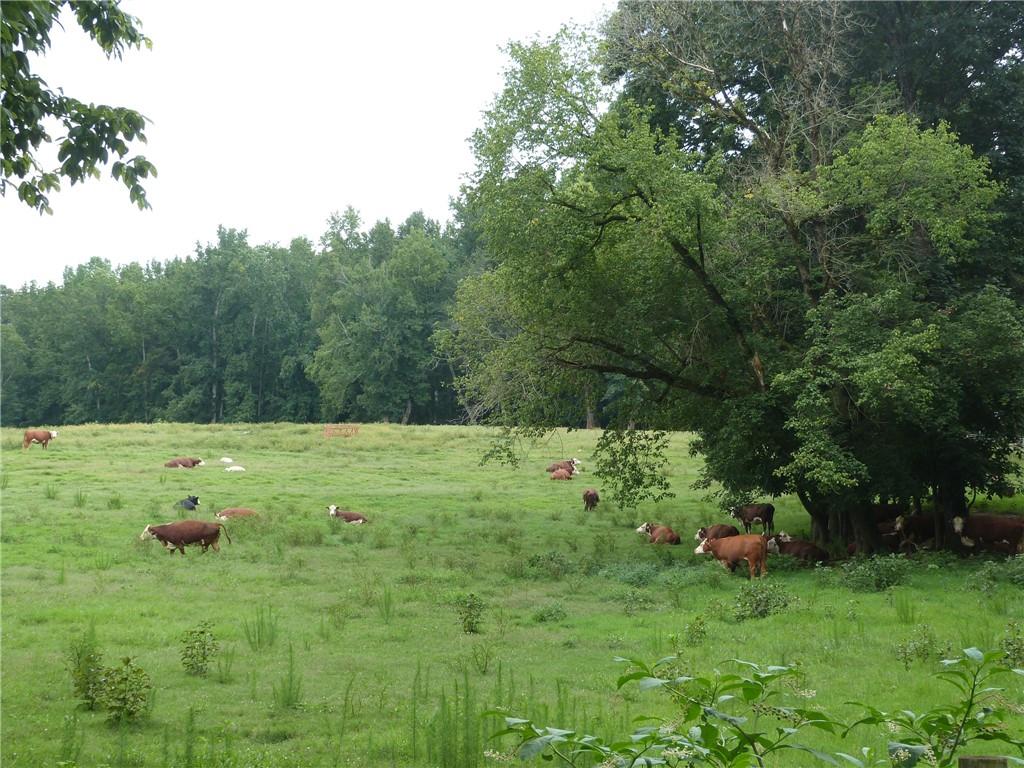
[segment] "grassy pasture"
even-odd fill
[[[766,619],[736,622],[731,609],[745,576],[730,575],[691,553],[695,528],[725,519],[690,488],[700,465],[688,454],[685,434],[672,441],[670,473],[676,498],[625,513],[604,499],[594,514],[583,514],[582,489],[599,483],[590,473],[565,484],[549,481],[543,469],[550,460],[578,455],[587,464],[598,434],[561,431],[545,445],[530,446],[520,468],[478,465],[490,433],[480,428],[365,425],[354,438],[323,439],[319,425],[151,425],[64,427],[48,449],[20,450],[20,431],[2,431],[2,765],[7,768],[53,765],[77,752],[77,765],[401,766],[475,764],[481,750],[503,748],[482,738],[498,728],[475,713],[498,705],[558,727],[577,727],[607,737],[626,735],[637,714],[671,711],[659,694],[615,689],[616,655],[660,658],[682,643],[683,666],[700,671],[735,657],[766,663],[799,663],[820,707],[851,717],[850,700],[917,711],[948,699],[951,689],[929,676],[936,664],[916,661],[906,670],[893,649],[925,624],[940,646],[996,648],[1010,622],[1024,619],[1022,592],[1005,586],[987,594],[962,589],[978,562],[921,561],[907,583],[888,593],[855,593],[822,573],[769,563],[769,577],[798,599],[794,607]],[[146,721],[121,730],[107,725],[102,712],[77,711],[66,663],[68,644],[92,622],[107,665],[129,654],[149,673],[157,693]],[[190,493],[201,497],[200,520],[229,505],[253,507],[261,518],[230,522],[221,553],[167,555],[156,542],[138,541],[144,525],[177,519],[174,503]],[[182,634],[207,620],[221,647],[208,677],[187,676],[180,660]],[[671,524],[685,539],[680,548],[651,547],[632,531],[647,519]],[[482,633],[464,634],[456,606],[471,591],[483,600]],[[255,651],[245,637],[260,610],[272,612],[276,641]],[[822,740],[817,746],[854,753],[859,746],[885,747],[885,734],[860,729],[844,742]],[[794,499],[777,500],[776,527],[799,535],[808,524]],[[329,503],[366,514],[372,523],[358,528],[327,519]],[[165,469],[162,462],[177,455],[201,456],[208,465],[193,470]],[[702,615],[707,637],[690,647],[684,629]],[[291,655],[296,706],[281,706]],[[224,473],[220,456],[232,456],[247,472]],[[790,753],[781,765],[810,765],[810,758]],[[230,674],[216,674],[217,659],[233,658]],[[1019,687],[1008,695],[1024,704]]]

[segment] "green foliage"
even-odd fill
[[[273,684],[273,698],[275,707],[280,710],[297,708],[301,704],[302,692],[302,678],[295,666],[293,646],[289,643],[288,665],[286,673],[278,682]]]
[[[63,88],[51,91],[44,80],[31,72],[33,57],[45,54],[51,46],[50,31],[65,4],[73,9],[75,21],[109,57],[121,58],[126,48],[152,47],[151,41],[142,34],[140,20],[122,11],[117,3],[68,3],[64,0],[41,3],[17,3],[5,8],[0,25],[5,108],[0,126],[3,176],[0,180],[0,194],[6,195],[8,185],[17,184],[19,200],[41,212],[52,213],[47,193],[59,189],[61,177],[74,184],[100,175],[99,166],[106,164],[111,154],[119,158],[111,165],[111,174],[128,188],[131,200],[141,209],[150,208],[141,180],[157,175],[155,167],[140,155],[124,160],[129,151],[128,141],[145,141],[146,118],[134,110],[82,102],[63,93]],[[63,134],[57,154],[58,168],[44,169],[38,156],[41,147],[52,142],[46,123],[55,120]]]
[[[181,639],[182,646],[181,655],[181,660],[184,667],[189,674],[200,676],[205,676],[209,668],[211,657],[219,650],[219,644],[212,632],[210,622],[202,622],[196,627],[185,631]]]
[[[910,571],[910,561],[896,555],[880,555],[867,558],[859,558],[845,562],[840,565],[841,573],[839,577],[841,583],[851,589],[863,592],[880,592],[903,583]]]
[[[944,652],[937,642],[932,628],[927,625],[918,625],[907,640],[896,643],[894,650],[895,656],[903,665],[905,669],[909,670],[913,661],[930,662],[941,656]]]
[[[707,637],[707,621],[703,615],[697,615],[689,622],[684,627],[682,634],[682,639],[685,645],[689,647],[695,647],[704,643]]]
[[[481,625],[483,613],[486,606],[483,600],[472,591],[456,601],[456,610],[463,632],[467,634],[478,634],[481,630]]]
[[[526,565],[531,575],[559,580],[575,571],[575,564],[562,553],[556,550],[549,551],[532,555],[527,560]]]
[[[597,572],[599,576],[616,580],[634,587],[644,587],[650,585],[658,576],[661,571],[657,564],[648,562],[624,562],[606,566]]]
[[[132,657],[124,657],[119,667],[106,668],[102,671],[100,702],[107,711],[107,720],[112,723],[119,723],[136,720],[147,714],[151,705],[153,686],[147,673],[137,665]]]
[[[243,620],[242,627],[248,644],[253,651],[260,651],[271,647],[276,643],[278,619],[270,606],[256,606],[255,615],[253,621]]]
[[[554,602],[540,607],[534,611],[531,617],[534,622],[539,623],[557,623],[563,620],[567,617],[567,612],[560,602]]]
[[[919,714],[908,710],[885,712],[864,704],[859,705],[865,714],[848,728],[844,734],[861,725],[883,726],[895,734],[888,747],[893,763],[901,767],[915,765],[920,760],[937,768],[952,766],[959,751],[973,741],[1001,742],[1014,747],[1024,756],[1024,741],[1015,738],[1002,727],[1007,713],[1007,703],[1001,689],[990,684],[995,678],[1011,672],[996,663],[1004,655],[998,651],[985,653],[973,647],[964,649],[960,658],[942,660],[943,670],[936,676],[955,687],[960,695],[953,703],[938,706]],[[1023,670],[1013,670],[1017,674],[1024,675]]]
[[[630,509],[647,500],[655,502],[674,496],[664,475],[665,453],[669,438],[667,432],[632,430],[606,430],[602,435],[595,450],[596,474],[610,490],[615,503],[620,507]]]
[[[67,653],[67,663],[76,697],[86,709],[96,709],[101,704],[104,669],[102,662],[102,653],[98,648],[94,624],[90,624],[87,629],[80,635],[73,639]]]
[[[762,618],[778,613],[784,612],[789,605],[793,602],[793,598],[780,583],[763,578],[751,580],[742,585],[736,596],[733,613],[737,621],[744,621],[749,619]]]
[[[1005,655],[1004,663],[1008,666],[1013,667],[1024,667],[1024,630],[1020,622],[1010,622],[1006,628],[1001,643],[1001,648]]]

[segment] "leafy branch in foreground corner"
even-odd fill
[[[569,730],[538,726],[526,718],[505,717],[506,728],[496,735],[516,734],[520,739],[518,754],[523,760],[539,755],[572,766],[589,759],[624,765],[691,765],[696,762],[721,768],[741,766],[764,766],[766,755],[786,749],[806,751],[832,764],[838,763],[833,757],[796,742],[791,738],[807,727],[836,733],[843,725],[818,709],[783,704],[786,687],[790,698],[812,698],[815,692],[799,690],[799,672],[792,666],[763,666],[740,660],[731,660],[740,670],[736,673],[714,672],[713,676],[695,677],[679,673],[676,656],[668,656],[651,665],[636,659],[616,659],[631,665],[618,680],[618,687],[637,680],[640,691],[659,689],[669,694],[680,706],[680,713],[672,719],[650,717],[638,718],[653,724],[637,728],[627,739],[608,743],[599,738]],[[741,713],[750,709],[753,718]]]
[[[889,742],[888,749],[892,764],[900,768],[909,768],[922,761],[937,768],[953,766],[957,751],[972,741],[997,741],[1014,746],[1024,757],[1024,741],[1014,738],[1007,732],[1004,719],[1008,711],[1015,708],[1003,694],[1004,689],[988,685],[992,678],[1009,673],[1024,676],[1024,669],[1009,669],[996,663],[1006,655],[1001,651],[984,652],[972,647],[963,650],[961,658],[942,660],[943,670],[935,675],[954,686],[961,694],[959,700],[918,714],[906,709],[888,713],[858,702],[867,714],[847,728],[843,736],[859,725],[882,725],[899,736],[899,740]],[[859,768],[864,768],[869,764],[840,752],[841,756]],[[1024,759],[1006,756],[1013,765],[1024,765]]]
[[[669,443],[669,434],[663,431],[627,430],[606,430],[599,439],[595,451],[596,475],[609,487],[616,504],[623,508],[635,507],[645,499],[655,502],[675,496],[669,489],[669,484],[664,472],[667,461],[665,453]]]

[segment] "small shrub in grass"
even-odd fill
[[[761,578],[746,583],[741,587],[737,595],[733,610],[734,616],[738,621],[764,617],[784,611],[795,600],[779,583]]]
[[[616,580],[634,587],[642,587],[647,586],[653,582],[661,570],[656,564],[647,562],[626,562],[607,566],[599,571],[600,576]]]
[[[909,670],[913,662],[917,661],[926,662],[940,658],[948,650],[938,643],[932,629],[929,625],[918,625],[907,640],[897,643],[894,647],[894,655],[903,665],[905,669]]]
[[[85,708],[91,710],[98,708],[101,702],[103,673],[102,654],[97,645],[94,625],[90,624],[83,633],[72,641],[67,654],[67,662],[76,696]]]
[[[703,644],[707,637],[707,626],[705,618],[700,615],[696,615],[693,620],[684,626],[682,636],[682,640],[684,644],[690,647],[695,647]]]
[[[528,571],[534,576],[545,576],[556,580],[561,579],[574,570],[573,564],[565,555],[558,551],[552,550],[547,552],[534,555],[527,560]]]
[[[1005,663],[1013,668],[1024,667],[1024,630],[1019,622],[1010,622],[1005,631],[1001,644],[1001,648],[1005,655]]]
[[[567,613],[563,606],[559,603],[555,602],[542,607],[536,610],[532,615],[532,620],[536,623],[552,623],[561,621],[567,617]]]
[[[302,684],[301,677],[296,670],[293,647],[289,643],[289,655],[287,672],[278,682],[273,685],[273,696],[275,707],[279,709],[294,709],[298,707],[301,701],[301,694]]]
[[[469,593],[456,601],[456,610],[464,633],[469,634],[478,634],[481,630],[482,615],[485,607],[483,600],[474,593]]]
[[[111,510],[119,510],[123,508],[123,497],[117,492],[116,492],[107,499],[107,508]]]
[[[621,598],[621,602],[623,609],[626,614],[631,616],[644,611],[650,610],[656,606],[655,601],[645,592],[641,589],[632,588],[626,591]]]
[[[880,592],[902,583],[908,575],[910,564],[907,559],[896,555],[879,555],[874,557],[856,559],[843,563],[840,567],[841,571],[839,575],[840,583],[856,591],[871,592]]]
[[[87,496],[82,490],[78,490],[73,498],[72,504],[76,508],[82,508],[86,505],[87,501]]]
[[[185,632],[182,637],[181,661],[184,667],[189,674],[200,676],[206,675],[208,670],[211,658],[219,648],[219,644],[214,637],[209,622],[202,622],[196,627]]]
[[[119,667],[106,668],[103,672],[101,686],[101,703],[108,711],[107,720],[112,723],[120,723],[139,719],[148,712],[153,686],[147,673],[136,665],[132,657],[124,657]]]
[[[522,579],[527,577],[527,564],[525,559],[519,555],[515,555],[507,560],[503,568],[504,573],[511,578],[516,579]]]

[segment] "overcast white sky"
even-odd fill
[[[159,177],[146,183],[152,210],[142,212],[129,202],[127,190],[108,176],[51,194],[54,216],[38,215],[10,194],[0,200],[0,282],[15,289],[32,280],[60,282],[64,268],[100,255],[115,264],[183,256],[215,239],[217,225],[249,230],[249,243],[287,242],[301,235],[317,241],[331,212],[353,204],[367,225],[386,217],[396,225],[415,209],[443,222],[449,218],[448,202],[473,164],[467,140],[502,83],[506,42],[553,34],[565,22],[589,24],[614,8],[613,0],[520,0],[516,2],[397,2],[298,0],[286,4],[235,0],[175,3],[152,0],[126,0],[121,7],[140,18],[154,49],[127,52],[122,61],[109,61],[71,19],[52,31],[52,49],[34,68],[51,86],[81,100],[135,108],[149,118],[148,143],[137,148],[158,167]]]

